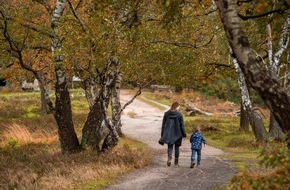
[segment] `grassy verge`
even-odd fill
[[[192,133],[195,127],[199,126],[202,130],[205,137],[209,145],[219,148],[225,151],[227,153],[221,156],[231,159],[235,163],[237,168],[241,169],[250,168],[254,168],[258,167],[259,157],[260,153],[262,149],[262,146],[256,143],[253,135],[249,134],[241,133],[239,130],[239,118],[235,117],[215,117],[198,116],[194,117],[185,117],[185,123],[186,129],[188,134]]]
[[[40,93],[26,92],[24,93],[0,93],[0,100],[0,189],[99,189],[117,181],[121,174],[146,166],[150,160],[150,155],[146,147],[143,143],[124,137],[122,137],[119,144],[109,152],[101,153],[89,150],[70,155],[65,155],[61,154],[56,125],[54,118],[50,115],[42,116],[40,109]],[[73,119],[78,136],[80,136],[82,127],[86,119],[88,108],[84,95],[80,91],[76,90],[71,93],[73,109]]]
[[[0,189],[84,189],[99,189],[117,180],[120,175],[121,174],[146,166],[150,159],[149,154],[144,144],[127,138],[122,138],[120,144],[111,151],[105,153],[99,154],[95,151],[88,150],[72,155],[64,155],[60,153],[58,142],[44,143],[31,143],[11,147],[9,141],[5,147],[1,147],[0,152],[1,156],[0,161]]]

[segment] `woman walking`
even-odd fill
[[[178,166],[179,150],[180,145],[181,147],[182,141],[182,137],[186,138],[186,133],[185,131],[183,117],[181,113],[179,112],[179,108],[180,106],[178,102],[174,102],[171,107],[171,109],[165,112],[163,119],[162,125],[161,138],[159,141],[160,144],[164,144],[164,143],[168,145],[168,149],[167,151],[168,155],[168,159],[167,164],[169,167],[171,164],[172,157],[173,151],[173,147],[175,150],[175,155],[174,153],[175,159],[174,164]]]

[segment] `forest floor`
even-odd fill
[[[190,166],[190,160],[191,152],[189,140],[190,134],[187,134],[187,138],[183,140],[183,143],[180,149],[179,165],[175,166],[173,162],[169,168],[166,164],[167,160],[167,145],[162,146],[157,143],[160,137],[162,120],[164,112],[157,108],[147,104],[136,98],[133,103],[126,108],[122,117],[122,122],[123,126],[122,130],[125,135],[148,144],[149,149],[152,154],[152,161],[149,166],[143,169],[137,170],[131,173],[124,175],[117,184],[113,184],[105,189],[110,190],[133,190],[138,189],[145,190],[177,190],[199,190],[220,189],[229,182],[236,172],[235,165],[229,160],[228,160],[219,156],[226,153],[221,150],[208,145],[202,149],[202,158],[201,165],[192,169]],[[121,99],[123,103],[128,101],[133,96],[127,91],[123,91],[121,95]],[[165,106],[165,111],[169,108]]]

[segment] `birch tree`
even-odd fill
[[[51,21],[51,25],[53,32],[54,36],[51,43],[52,56],[54,60],[56,81],[55,86],[55,94],[56,98],[55,103],[55,111],[54,116],[58,125],[58,130],[59,138],[61,143],[62,151],[65,152],[72,152],[76,151],[80,148],[79,143],[74,127],[72,116],[71,104],[70,95],[67,84],[67,76],[64,64],[64,56],[62,50],[62,41],[59,29],[62,25],[60,21],[67,3],[67,0],[57,0],[55,6],[56,7],[52,10]]]
[[[254,88],[262,98],[273,114],[284,132],[288,134],[288,141],[289,143],[290,131],[290,97],[285,90],[281,87],[277,81],[270,76],[265,68],[260,64],[258,59],[254,51],[251,47],[241,25],[239,17],[234,6],[234,2],[231,0],[215,0],[217,6],[219,10],[219,14],[222,22],[230,45],[233,51],[233,54],[237,61],[241,69],[245,76],[247,83],[252,86],[253,90]]]
[[[256,139],[257,141],[262,142],[268,141],[268,135],[266,130],[264,126],[262,118],[254,111],[250,97],[247,86],[245,78],[243,73],[242,72],[236,59],[233,59],[234,64],[236,71],[238,74],[238,80],[239,86],[241,93],[243,110],[245,110],[245,113],[247,117],[248,118]]]

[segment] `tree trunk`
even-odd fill
[[[242,104],[243,104],[241,101],[241,106],[240,111],[241,109],[240,120],[240,131],[247,133],[249,133],[249,124],[250,126],[249,120],[247,116],[246,112]]]
[[[49,96],[49,92],[47,83],[47,79],[46,79],[44,74],[41,70],[41,72],[37,72],[36,77],[39,83],[41,95],[41,105],[42,115],[45,115],[50,113],[54,113],[54,109],[53,104]]]
[[[46,115],[51,112],[49,112],[49,111],[45,97],[45,93],[43,89],[41,87],[40,93],[41,91],[41,111],[42,115]]]
[[[101,103],[99,99],[96,99],[95,103],[91,109],[88,115],[88,117],[82,130],[82,141],[81,143],[82,147],[92,147],[93,149],[100,150],[100,148],[99,146],[102,139],[102,133],[103,131],[106,127],[103,116],[102,111]]]
[[[112,111],[112,121],[115,126],[116,126],[118,134],[121,135],[122,135],[122,131],[121,129],[122,125],[120,121],[121,119],[121,107],[120,96],[120,92],[122,80],[122,76],[120,72],[118,70],[117,77],[117,78],[114,85],[112,89],[111,103]]]
[[[241,70],[238,64],[236,59],[233,59],[234,64],[236,71],[238,74],[238,79],[239,87],[241,92],[242,100],[242,104],[243,108],[251,126],[254,133],[255,137],[257,141],[262,142],[268,141],[268,136],[262,120],[260,116],[255,112],[252,106],[248,89],[246,83],[244,75]]]
[[[283,141],[283,137],[284,135],[282,130],[279,125],[275,119],[275,118],[271,112],[270,118],[269,131],[269,133],[271,138],[272,138],[276,141],[282,142]]]
[[[120,63],[117,57],[111,57],[108,63],[108,70],[106,74],[105,80],[103,82],[102,87],[102,91],[101,96],[103,101],[102,102],[103,111],[105,122],[110,131],[109,135],[106,138],[103,144],[102,149],[102,150],[109,149],[117,145],[119,140],[119,135],[117,129],[117,127],[109,117],[108,114],[106,107],[106,100],[110,100],[112,94],[112,90],[115,85],[116,87],[116,83],[120,74],[119,71],[120,67]],[[115,119],[121,116],[115,115]],[[121,112],[117,113],[121,115]]]
[[[58,132],[61,145],[62,152],[65,153],[70,153],[78,151],[80,148],[78,139],[74,129],[74,127],[72,119],[72,114],[70,97],[66,82],[61,82],[62,80],[67,81],[62,78],[65,76],[57,76],[57,82],[55,88],[56,99],[55,108],[55,112],[54,116],[56,120],[58,127]],[[60,71],[57,67],[55,71]]]
[[[77,136],[75,132],[73,123],[72,119],[72,115],[70,95],[67,86],[67,81],[66,72],[64,66],[62,51],[62,41],[59,36],[59,31],[60,19],[64,11],[66,4],[66,0],[57,0],[55,8],[52,14],[51,26],[54,33],[54,37],[51,44],[52,52],[53,57],[55,65],[55,72],[56,76],[55,93],[56,99],[54,116],[58,125],[58,131],[61,147],[63,153],[69,153],[77,151],[80,149],[79,142]]]
[[[95,82],[93,77],[88,77],[90,78],[85,79],[83,82],[85,93],[86,98],[88,102],[90,109],[92,109],[92,107],[93,107],[95,103],[95,99],[99,96],[98,88],[96,82]]]
[[[278,80],[280,74],[281,60],[280,62],[281,58],[282,55],[285,51],[288,46],[289,40],[289,30],[290,20],[290,16],[289,14],[287,18],[285,21],[280,38],[277,49],[277,50],[273,57],[272,37],[272,33],[271,26],[270,24],[267,25],[268,37],[269,35],[268,43],[268,47],[269,67],[269,72],[272,78]],[[283,132],[272,113],[271,113],[270,117],[269,132],[270,136],[275,140],[278,141],[282,141],[283,139]]]
[[[233,51],[234,56],[237,60],[240,67],[246,78],[248,84],[255,90],[256,90],[270,110],[274,115],[276,120],[279,124],[288,137],[289,149],[290,147],[290,97],[280,86],[278,82],[270,77],[267,71],[263,66],[259,64],[259,59],[254,51],[250,46],[249,42],[243,30],[241,25],[240,20],[235,9],[233,0],[215,0],[217,6],[219,10],[220,17],[222,22],[230,45]]]

